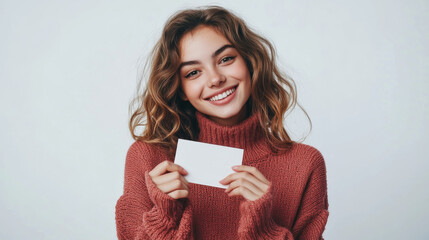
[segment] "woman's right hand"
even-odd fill
[[[183,198],[187,198],[189,194],[189,190],[188,183],[183,176],[188,174],[187,171],[180,166],[171,162],[166,160],[162,162],[152,169],[149,173],[149,175],[157,187],[163,192],[175,199]]]

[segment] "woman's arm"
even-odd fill
[[[192,211],[187,199],[175,199],[160,190],[149,175],[149,171],[152,165],[150,161],[160,156],[151,147],[144,143],[136,142],[130,148],[127,154],[125,168],[124,192],[117,202],[116,207],[116,218],[117,234],[119,239],[192,239]]]
[[[277,224],[272,217],[272,187],[270,186],[267,192],[260,198],[254,201],[247,200],[241,203],[240,208],[241,217],[240,218],[238,233],[240,239],[285,239],[292,240],[296,239],[309,240],[318,240],[323,239],[322,236],[327,220],[329,214],[328,209],[327,192],[326,169],[322,155],[318,151],[313,160],[309,177],[306,187],[302,197],[298,214],[292,229],[288,229]]]

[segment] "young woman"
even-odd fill
[[[326,171],[323,157],[315,148],[292,141],[283,126],[283,119],[286,111],[296,104],[296,93],[293,81],[281,74],[275,63],[275,52],[269,42],[249,29],[241,19],[221,7],[210,7],[182,11],[171,17],[165,25],[161,38],[153,50],[150,75],[144,92],[137,98],[139,106],[130,119],[130,130],[136,142],[132,144],[126,156],[124,192],[115,206],[118,239],[321,239],[328,217]],[[173,161],[178,138],[186,139],[244,149],[243,165],[233,167],[234,173],[220,180],[221,184],[228,186],[226,190],[203,185],[188,183],[184,177],[189,173]],[[143,134],[136,134],[135,129],[140,126],[145,126]]]

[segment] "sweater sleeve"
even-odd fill
[[[174,199],[169,196],[158,189],[151,179],[148,173],[151,167],[145,167],[153,154],[145,148],[144,144],[135,142],[130,148],[127,154],[125,168],[124,192],[117,202],[116,207],[116,226],[118,239],[131,239],[135,240],[146,239],[192,239],[192,209],[187,199]]]
[[[326,167],[322,156],[318,151],[317,158],[313,163],[307,184],[301,200],[301,204],[292,229],[288,229],[277,224],[272,217],[272,207],[273,191],[271,186],[266,194],[259,199],[252,201],[243,201],[240,206],[240,211],[241,215],[239,225],[238,234],[241,239],[282,239],[293,240],[297,239],[304,240],[323,240],[322,234],[325,228],[329,214],[328,209],[326,173]]]

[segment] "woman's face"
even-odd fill
[[[223,35],[212,28],[207,26],[201,25],[184,35],[179,42],[179,46],[181,62],[179,70],[182,88],[187,100],[200,112],[207,115],[211,119],[216,122],[223,125],[234,125],[246,118],[246,112],[245,105],[251,93],[251,85],[250,74],[244,59]]]

